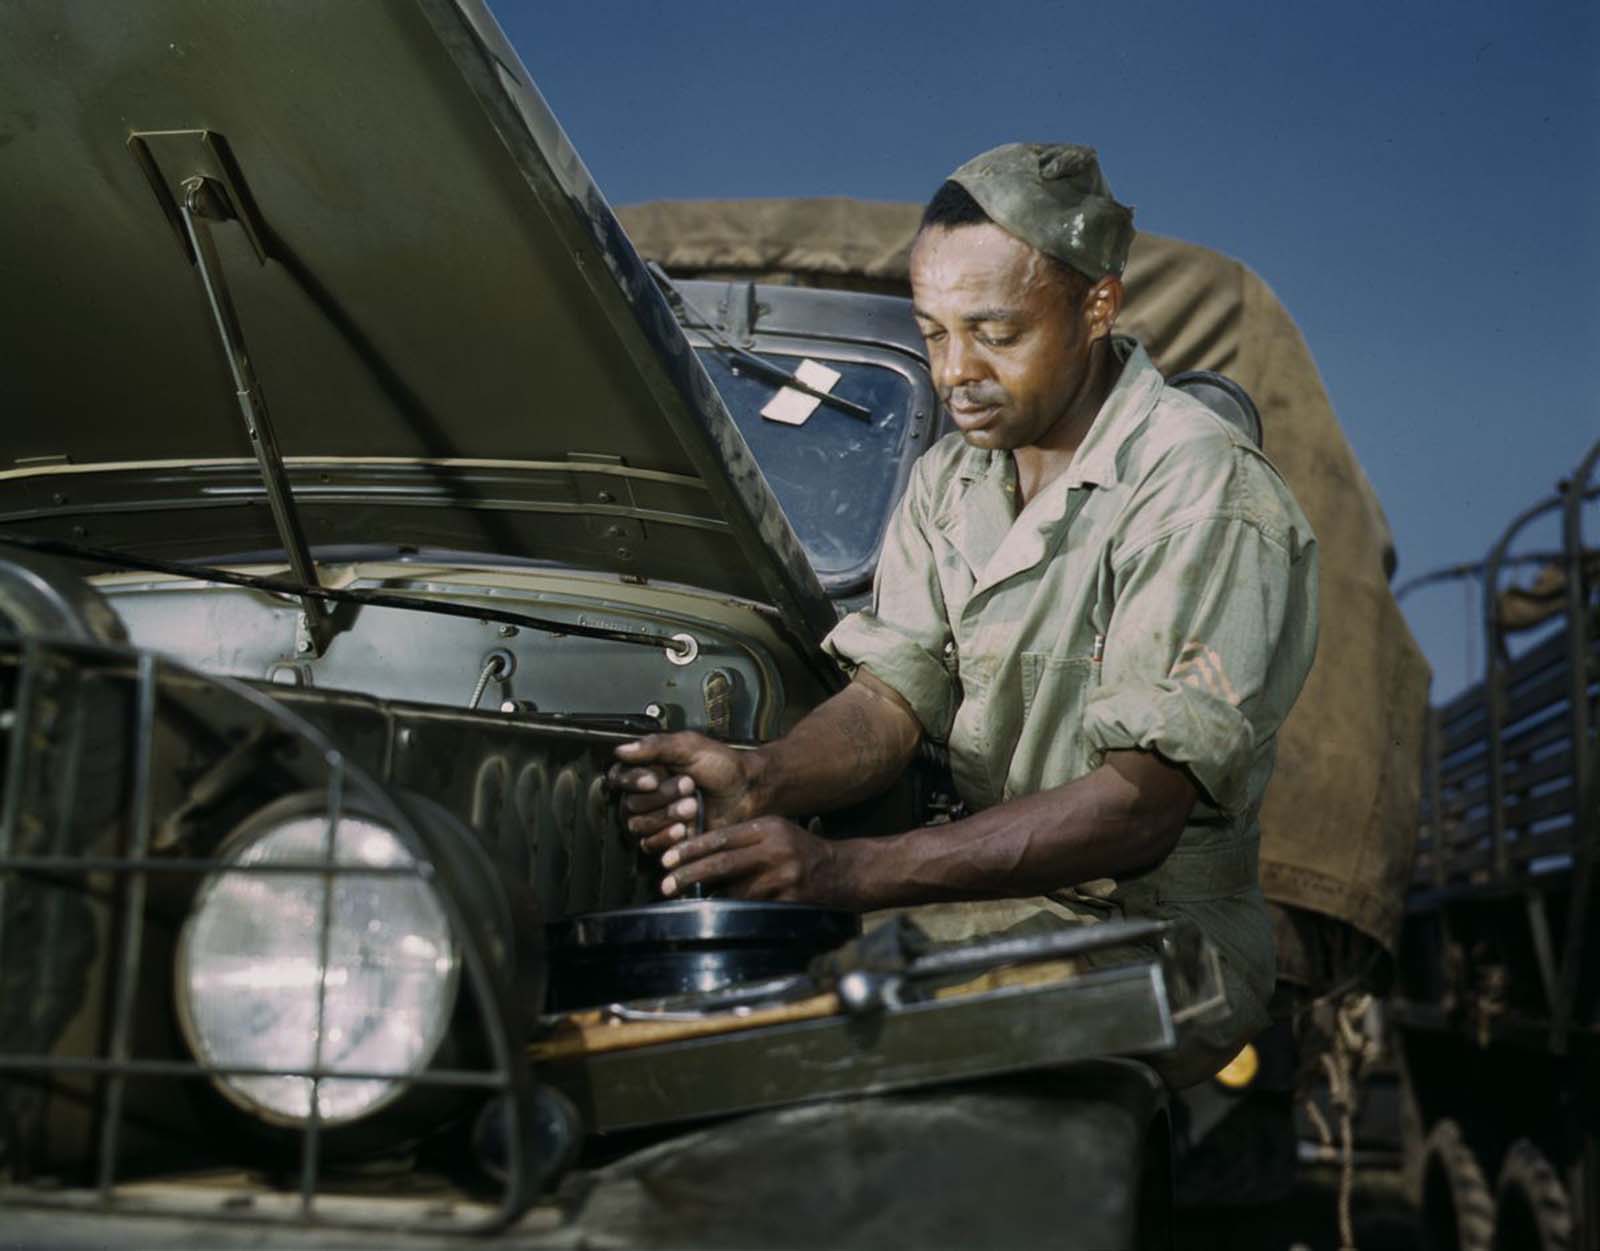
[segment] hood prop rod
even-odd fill
[[[229,365],[244,423],[262,476],[273,521],[296,581],[311,589],[319,585],[260,382],[254,376],[243,332],[226,284],[224,273],[209,227],[212,221],[228,221],[236,216],[221,182],[197,175],[182,182],[178,211],[206,293],[216,331]],[[304,655],[321,656],[332,634],[332,622],[324,601],[309,594],[300,596],[301,611],[296,650]]]

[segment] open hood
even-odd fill
[[[179,208],[188,179],[206,177],[226,208],[210,230],[309,545],[392,544],[541,560],[694,585],[772,605],[803,639],[816,640],[835,616],[763,476],[653,282],[510,47],[479,0],[353,0],[221,5],[191,0],[140,0],[139,4],[13,4],[0,9],[0,413],[0,529],[179,560],[278,547],[266,491]]]

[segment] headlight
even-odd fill
[[[320,1120],[329,1127],[354,1121],[393,1101],[405,1088],[403,1077],[425,1069],[448,1029],[456,996],[460,958],[442,903],[432,886],[417,876],[362,874],[359,868],[412,866],[416,859],[392,831],[356,813],[342,817],[335,840],[334,862],[353,871],[332,873],[325,973],[321,962],[320,931],[329,876],[322,873],[260,873],[220,871],[203,882],[179,939],[175,969],[179,1018],[188,1044],[199,1062],[221,1068],[311,1069],[316,1059],[319,981],[323,986],[321,1067],[328,1071],[396,1073],[396,1078],[324,1078],[318,1097]],[[321,862],[328,820],[318,812],[243,829],[219,854],[234,867]],[[312,1079],[297,1076],[216,1074],[213,1080],[222,1093],[245,1110],[279,1125],[302,1125],[310,1116]]]

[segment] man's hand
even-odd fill
[[[848,845],[819,838],[789,820],[770,816],[688,837],[665,852],[660,863],[670,872],[662,883],[662,893],[671,898],[698,884],[714,889],[720,896],[738,899],[800,902],[847,909],[853,907],[848,865]]]
[[[736,750],[692,731],[652,735],[615,749],[619,762],[607,773],[611,788],[621,793],[630,831],[640,836],[643,851],[657,853],[692,832],[701,800],[705,803],[704,828],[715,829],[769,815],[827,812],[869,797],[890,784],[912,759],[923,730],[915,714],[898,693],[862,669],[850,684],[814,710],[783,738],[750,750]]]
[[[693,830],[702,796],[706,807],[704,825],[711,829],[753,817],[753,758],[697,733],[681,732],[653,735],[615,748],[619,762],[608,771],[608,784],[622,795],[629,830],[640,837],[642,850],[651,853],[661,851]]]

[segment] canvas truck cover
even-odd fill
[[[1309,350],[1291,316],[1263,280],[1238,261],[1197,245],[1143,233],[1136,236],[1125,277],[1128,299],[1117,328],[1140,338],[1164,373],[1214,368],[1247,389],[1263,414],[1266,446],[1314,526],[1320,544],[1321,626],[1318,654],[1306,686],[1280,737],[1276,771],[1262,815],[1261,878],[1269,900],[1342,920],[1393,950],[1414,850],[1420,753],[1430,671],[1391,594],[1388,581],[1395,564],[1392,535],[1375,494],[1339,425]],[[918,205],[822,198],[658,202],[620,208],[617,215],[640,253],[678,276],[736,279],[908,294],[908,257],[922,211]],[[1280,946],[1298,941],[1280,922]]]

